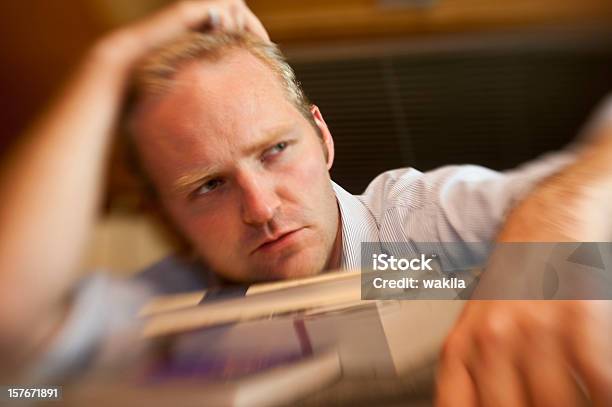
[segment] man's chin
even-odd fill
[[[268,270],[263,280],[257,280],[260,281],[269,281],[286,280],[303,278],[315,276],[323,271],[321,269],[309,268],[281,268],[279,269]]]

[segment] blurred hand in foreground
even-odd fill
[[[467,303],[463,313],[447,339],[441,356],[437,380],[437,406],[570,406],[583,405],[608,406],[612,404],[612,301],[526,301],[522,300],[492,301],[473,300]],[[612,124],[597,127],[595,134],[582,149],[576,162],[559,173],[544,181],[511,212],[498,238],[498,242],[539,242],[610,241],[612,214]],[[491,270],[487,269],[481,280],[481,284]]]

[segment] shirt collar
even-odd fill
[[[361,269],[361,242],[379,242],[379,236],[377,224],[374,217],[370,211],[358,197],[351,194],[332,181],[332,186],[334,190],[340,210],[340,219],[342,227],[342,260],[341,265],[342,269],[355,270]]]

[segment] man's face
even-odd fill
[[[201,61],[188,64],[178,72],[171,90],[156,98],[147,95],[135,120],[136,142],[145,168],[154,183],[163,204],[174,222],[191,243],[206,265],[224,277],[238,281],[256,281],[300,277],[316,274],[328,266],[340,240],[338,209],[328,172],[333,159],[333,144],[328,130],[316,107],[312,111],[323,138],[288,100],[275,74],[260,61],[245,50],[233,50],[216,62]]]

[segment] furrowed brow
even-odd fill
[[[182,191],[207,178],[211,178],[216,174],[218,174],[218,169],[214,167],[205,167],[186,174],[178,178],[174,183],[174,189],[177,191]]]
[[[294,132],[297,127],[295,124],[286,124],[288,125],[279,126],[272,129],[262,139],[251,145],[246,146],[242,150],[242,155],[249,156],[258,153],[267,148],[280,137]],[[179,192],[189,188],[202,181],[205,179],[213,177],[220,172],[219,168],[212,166],[198,169],[181,176],[174,182],[174,189]]]
[[[263,150],[269,147],[275,141],[280,137],[292,133],[296,127],[295,123],[272,128],[262,139],[255,143],[244,148],[243,153],[244,155],[249,156],[258,153]]]

